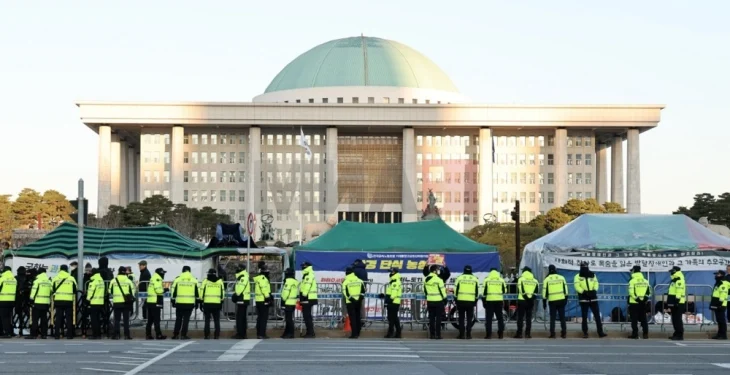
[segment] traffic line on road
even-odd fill
[[[87,351],[87,353],[92,354],[102,354],[109,353],[109,351]]]
[[[26,354],[29,352],[4,352],[4,354]]]
[[[134,366],[138,364],[136,363],[122,362],[99,361],[77,361],[77,363],[86,364],[92,363],[97,364],[102,364],[121,365],[129,365]]]
[[[242,359],[258,344],[263,340],[258,339],[256,340],[242,340],[235,344],[229,349],[218,357],[216,361],[238,361]]]
[[[312,354],[311,357],[330,357],[335,356],[340,358],[343,357],[365,357],[388,358],[421,358],[417,355],[413,354]]]
[[[143,363],[126,373],[126,375],[132,375],[136,374],[160,360],[181,349],[188,345],[192,344],[192,341],[188,341],[172,348]]]
[[[68,352],[64,351],[46,351],[43,353],[48,354],[65,354]]]
[[[730,369],[730,363],[715,363],[712,365],[717,366],[722,368],[726,368]]]
[[[81,370],[95,371],[104,372],[121,373],[125,373],[125,371],[117,370],[106,369],[90,368],[81,368]]]
[[[142,361],[146,361],[149,359],[147,358],[130,357],[124,356],[111,356],[111,358],[122,359],[133,360]]]

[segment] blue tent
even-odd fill
[[[670,282],[669,269],[676,265],[681,268],[688,284],[688,294],[704,296],[711,292],[710,286],[714,284],[713,272],[730,265],[730,238],[720,236],[684,215],[585,214],[556,231],[528,244],[525,248],[520,267],[529,266],[538,278],[545,278],[547,266],[553,263],[570,284],[583,261],[587,263],[603,285],[599,294],[616,295],[616,300],[624,304],[623,296],[627,295],[626,286],[630,277],[629,268],[639,264],[653,286],[659,286],[656,290],[657,294],[666,293],[665,285]],[[576,304],[570,303],[569,308],[570,315],[575,315]]]

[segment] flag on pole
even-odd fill
[[[491,138],[492,146],[492,154],[493,164],[496,164],[496,150],[495,143],[493,135]]]
[[[303,128],[301,126],[300,128],[300,140],[299,145],[305,149],[305,152],[307,156],[311,158],[312,154],[310,147],[306,141],[305,136],[303,132]]]

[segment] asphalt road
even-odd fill
[[[730,373],[730,343],[710,341],[685,341],[680,343],[658,340],[629,340],[623,339],[601,340],[487,340],[456,341],[403,340],[399,341],[331,339],[303,340],[273,340],[263,340],[125,341],[48,340],[16,340],[0,341],[0,373],[46,374],[59,373],[82,374],[168,374],[252,373],[263,374],[340,374],[353,375],[392,374],[407,375],[518,374],[522,375],[601,374],[633,375],[662,374],[724,375]]]

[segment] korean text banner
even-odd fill
[[[587,262],[592,271],[609,272],[629,272],[630,268],[636,265],[641,266],[643,272],[665,272],[674,266],[679,266],[684,271],[702,271],[723,269],[730,264],[730,256],[710,251],[683,251],[679,252],[661,252],[657,253],[635,252],[589,252],[565,254],[553,254],[547,253],[543,254],[544,266],[552,264],[560,269],[579,270],[581,262]]]
[[[423,269],[428,263],[429,255],[433,259],[432,253],[377,253],[343,252],[296,251],[296,266],[299,270],[304,260],[312,264],[315,271],[337,271],[342,272],[357,259],[362,259],[368,272],[377,272],[388,273],[391,267],[397,267],[401,273],[421,273]],[[464,265],[471,265],[473,272],[487,272],[492,268],[499,269],[500,265],[499,253],[457,253],[439,254],[444,260],[447,267],[453,272],[462,272]]]

